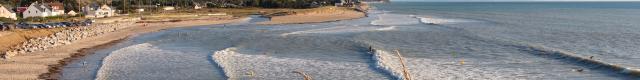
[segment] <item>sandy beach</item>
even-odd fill
[[[109,33],[102,35],[79,40],[71,44],[62,46],[55,47],[44,51],[40,51],[27,54],[20,54],[9,59],[3,60],[0,61],[0,80],[22,80],[45,79],[56,79],[59,77],[57,73],[66,62],[73,59],[73,57],[82,57],[78,55],[88,54],[92,51],[86,51],[94,47],[104,46],[109,43],[115,43],[119,40],[121,40],[133,35],[157,31],[159,30],[172,28],[205,25],[228,23],[238,21],[243,19],[241,18],[226,18],[228,19],[212,20],[200,20],[188,21],[174,22],[152,23],[137,23],[128,28]]]
[[[317,9],[305,12],[297,13],[292,15],[278,16],[274,16],[270,18],[270,21],[263,22],[257,23],[260,24],[268,25],[273,24],[290,24],[311,23],[316,23],[320,22],[337,21],[342,20],[355,19],[359,18],[366,17],[366,13],[362,12],[356,10],[351,8],[335,7],[323,7],[321,8],[317,8]]]

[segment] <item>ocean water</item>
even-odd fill
[[[92,79],[105,80],[118,79],[149,80],[180,79],[213,80],[228,79],[253,80],[298,80],[303,78],[300,72],[319,80],[386,80],[403,78],[402,66],[399,62],[396,51],[402,55],[411,78],[418,80],[462,80],[466,79],[489,80],[626,80],[640,79],[638,72],[640,68],[640,18],[640,3],[636,2],[502,2],[498,3],[478,2],[460,2],[456,3],[432,2],[395,2],[384,4],[372,4],[374,9],[369,12],[369,17],[359,19],[321,23],[274,25],[257,25],[252,23],[267,20],[256,16],[244,22],[173,29],[136,36],[112,48],[103,50],[96,54],[67,66],[63,72],[63,79]]]

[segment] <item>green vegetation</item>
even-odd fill
[[[138,13],[141,14],[155,14],[160,12],[183,13],[187,12],[188,13],[196,12],[203,13],[213,13],[222,12],[230,14],[236,16],[244,16],[254,14],[263,14],[286,13],[296,12],[298,10],[310,8],[314,8],[324,6],[333,6],[337,0],[0,0],[0,4],[4,5],[11,8],[20,7],[25,7],[29,5],[34,2],[42,2],[46,3],[55,2],[60,2],[64,4],[65,12],[72,11],[81,12],[81,8],[87,5],[98,4],[106,4],[114,7],[122,13],[129,13],[136,12],[133,10],[141,8],[145,9],[145,13]],[[81,18],[77,16],[53,16],[55,17],[36,18],[32,18],[20,19],[16,21],[36,22],[38,23],[55,22],[66,20],[69,20],[66,18]],[[177,10],[172,12],[170,11],[165,11],[161,10],[161,6],[172,6],[177,8]],[[212,9],[190,10],[196,5],[203,7],[215,8],[217,9]],[[0,19],[4,22],[16,22],[11,20]],[[18,14],[19,18],[22,14]],[[289,8],[287,9],[280,9],[282,8]]]
[[[120,10],[125,10],[125,12],[133,12],[133,9],[142,8],[147,8],[147,10],[150,6],[169,6],[173,6],[178,8],[191,9],[196,5],[213,8],[299,8],[297,9],[304,8],[313,8],[323,6],[331,6],[335,3],[335,0],[112,0],[109,4],[113,6]],[[151,8],[151,11],[157,11],[157,8],[155,10]]]
[[[15,23],[15,20],[7,18],[0,17],[0,22],[5,23]]]

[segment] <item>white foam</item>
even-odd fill
[[[389,53],[385,51],[381,50],[375,50],[375,52],[371,53],[373,55],[372,58],[376,63],[375,64],[376,68],[383,70],[384,70],[384,72],[388,73],[400,80],[403,79],[403,76],[401,64],[397,62],[400,60],[398,57],[395,57]]]
[[[138,80],[156,80],[160,79],[177,80],[189,80],[193,79],[198,80],[215,79],[219,79],[223,77],[222,74],[216,73],[220,70],[214,68],[215,66],[211,64],[208,56],[207,51],[202,51],[189,47],[174,47],[184,51],[177,51],[170,49],[161,49],[149,43],[138,44],[113,51],[110,55],[104,58],[103,64],[98,71],[96,78],[96,80],[121,80],[125,79]]]
[[[382,31],[386,31],[395,30],[396,28],[396,26],[388,26],[390,27],[379,28],[375,30]]]
[[[298,58],[290,58],[274,57],[267,55],[254,55],[242,54],[238,52],[238,49],[234,48],[229,48],[224,50],[218,51],[213,54],[214,61],[218,64],[223,68],[225,73],[229,78],[231,80],[251,80],[255,79],[268,80],[301,80],[302,76],[296,73],[291,72],[294,71],[302,71],[310,76],[314,79],[343,80],[353,79],[360,80],[382,80],[387,78],[381,74],[377,73],[368,67],[368,63],[364,62],[335,61],[329,61],[308,59]]]
[[[384,31],[393,30],[397,27],[394,26],[388,27],[367,26],[338,26],[334,27],[325,28],[306,30],[302,31],[298,31],[286,33],[281,34],[281,36],[295,35],[304,34],[329,34],[346,33],[358,32],[373,31]]]
[[[459,19],[450,19],[442,18],[426,17],[415,17],[419,19],[420,19],[421,22],[425,24],[452,24],[456,23],[471,22],[475,22],[471,20]]]
[[[223,50],[217,51],[212,55],[213,59],[213,60],[219,67],[223,69],[224,75],[225,73],[226,78],[230,79],[234,79],[235,77],[234,73],[237,73],[233,71],[235,71],[235,69],[236,68],[229,66],[234,64],[230,64],[232,59],[232,56],[236,54],[236,48],[228,48]]]
[[[387,26],[396,25],[404,25],[419,24],[420,22],[415,18],[413,17],[416,17],[412,15],[396,14],[387,14],[389,13],[385,14],[378,15],[378,19],[371,22],[370,24],[375,25],[389,25]]]

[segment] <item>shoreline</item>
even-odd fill
[[[61,75],[60,75],[63,68],[67,63],[72,61],[75,59],[81,58],[105,47],[108,47],[118,43],[118,41],[124,40],[130,36],[159,31],[172,28],[186,27],[206,25],[211,25],[229,23],[240,21],[245,18],[225,18],[227,19],[211,20],[189,20],[177,22],[148,23],[138,23],[131,25],[127,28],[123,29],[97,36],[87,38],[79,40],[70,44],[51,48],[43,51],[39,51],[26,54],[19,54],[15,56],[11,57],[11,59],[0,60],[0,79],[8,79],[13,80],[17,79],[21,80],[25,79],[29,80],[36,79],[59,79]]]
[[[344,20],[349,20],[362,18],[367,16],[368,5],[364,4],[356,8],[334,7],[326,7],[316,8],[309,11],[294,14],[281,16],[273,16],[269,18],[271,20],[263,22],[259,22],[256,24],[265,25],[288,24],[300,24],[313,23],[332,22]]]
[[[42,51],[33,52],[26,54],[18,54],[10,59],[0,60],[0,79],[60,79],[62,75],[62,71],[66,65],[73,61],[95,53],[96,51],[108,48],[123,41],[132,36],[147,33],[155,32],[173,28],[186,27],[221,24],[237,22],[246,19],[246,17],[241,18],[235,17],[230,18],[208,19],[180,20],[176,22],[168,21],[170,22],[144,23],[135,23],[126,28],[100,35],[79,40],[70,44],[55,47]],[[327,13],[313,13],[313,15],[321,15],[319,16],[311,16],[311,18],[320,18],[307,21],[280,21],[277,23],[271,23],[268,25],[277,24],[299,24],[314,23],[331,22],[356,19],[366,17],[366,13],[354,10],[346,9],[353,12],[349,12],[348,18],[342,18],[345,16],[325,17],[328,16],[333,16],[333,14]],[[285,18],[283,19],[302,17],[299,15],[285,15],[288,16],[294,16]],[[304,14],[305,18],[309,18],[308,14]],[[273,21],[265,21],[269,23]],[[316,9],[311,11],[317,11]],[[353,16],[354,12],[356,16]],[[264,22],[258,22],[259,24]]]
[[[108,48],[121,42],[127,39],[129,37],[121,39],[120,39],[108,42],[109,43],[101,44],[91,47],[87,48],[83,48],[77,51],[79,52],[75,53],[72,53],[71,57],[66,58],[58,62],[60,63],[53,65],[49,65],[49,72],[41,74],[38,78],[41,79],[48,79],[46,80],[53,79],[60,79],[62,75],[62,71],[64,68],[64,66],[68,65],[70,62],[84,58],[85,56],[94,54],[96,51]]]

